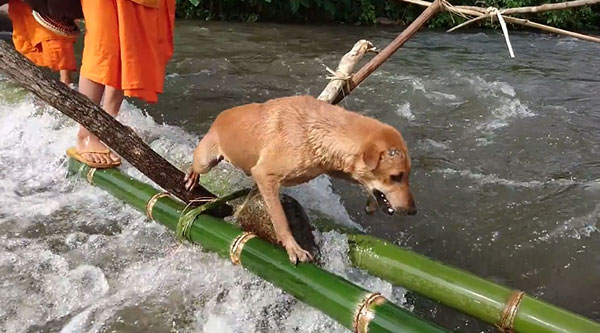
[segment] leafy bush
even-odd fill
[[[396,0],[177,0],[177,16],[184,18],[194,18],[212,20],[237,20],[246,21],[309,22],[313,23],[326,22],[337,22],[351,24],[371,25],[376,23],[379,18],[403,24],[411,22],[419,15],[423,8]],[[600,28],[600,5],[595,5],[571,9],[547,12],[522,16],[535,21],[566,29],[587,29],[596,30]],[[451,2],[455,5],[474,5],[484,7],[493,6],[499,8],[506,8],[538,5],[549,2],[546,0],[464,0]],[[429,22],[429,26],[433,28],[447,28],[455,25],[465,19],[445,13],[440,13]],[[481,24],[488,25],[490,21],[481,21]],[[550,0],[550,2],[563,2],[560,0]]]

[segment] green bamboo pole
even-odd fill
[[[377,238],[366,235],[349,235],[350,257],[354,265],[382,278],[491,324],[495,325],[499,323],[506,304],[513,291],[507,288],[476,276],[465,271],[447,266]],[[524,294],[514,318],[514,329],[518,332],[528,332],[543,333],[547,332],[582,333],[600,332],[600,324]]]
[[[235,256],[244,267],[296,297],[300,300],[322,311],[348,328],[360,332],[409,332],[448,332],[442,328],[416,317],[409,312],[384,299],[380,296],[369,298],[370,303],[364,301],[371,294],[362,288],[340,277],[319,268],[312,264],[301,263],[296,266],[291,264],[285,251],[255,236],[237,247],[242,249],[239,257]],[[153,187],[121,173],[118,169],[108,169],[100,170],[92,169],[70,158],[69,170],[86,178],[91,183],[107,191],[136,208],[148,214],[150,218],[176,232],[180,215],[185,209],[185,205],[169,196],[162,196]],[[206,249],[227,257],[231,257],[232,244],[246,234],[236,227],[217,218],[206,215],[197,215],[187,234],[191,242],[200,244]]]

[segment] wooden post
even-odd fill
[[[5,42],[0,40],[0,61],[2,65],[0,69],[10,77],[47,103],[85,127],[98,137],[113,150],[165,190],[184,201],[188,202],[198,197],[216,197],[211,193],[199,185],[193,192],[187,191],[183,185],[184,173],[179,170],[154,151],[134,132],[128,127],[120,123],[85,96],[43,73],[43,71],[25,58]],[[222,210],[216,215],[231,214],[231,207]]]
[[[332,104],[337,104],[390,57],[428,21],[442,9],[441,0],[435,0],[431,6],[430,6],[401,33],[398,37],[382,50],[366,64],[355,74],[350,78],[347,84],[334,100]]]

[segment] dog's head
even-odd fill
[[[367,135],[359,152],[356,173],[356,179],[366,188],[370,197],[366,209],[367,213],[373,213],[379,205],[385,213],[392,215],[397,211],[413,216],[417,212],[414,200],[409,185],[409,176],[411,164],[406,145],[400,133],[395,129],[386,125],[385,127]]]

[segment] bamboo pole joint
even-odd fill
[[[98,168],[90,168],[88,171],[86,178],[89,184],[94,185],[93,180],[94,174],[97,169]]]
[[[229,253],[231,261],[235,266],[241,264],[241,255],[244,245],[251,239],[257,237],[254,233],[250,232],[243,232],[234,239],[230,247]]]
[[[355,333],[367,333],[369,324],[375,317],[376,314],[373,308],[372,309],[373,305],[382,305],[387,300],[379,293],[370,293],[365,295],[360,302],[357,307],[353,322],[353,329]]]
[[[520,305],[525,293],[518,290],[514,290],[511,294],[506,304],[502,311],[499,323],[496,326],[500,332],[507,333],[514,333],[514,321]]]
[[[169,192],[158,192],[149,199],[146,206],[146,212],[147,216],[151,221],[155,221],[152,214],[154,206],[160,198],[165,197],[171,196]]]

